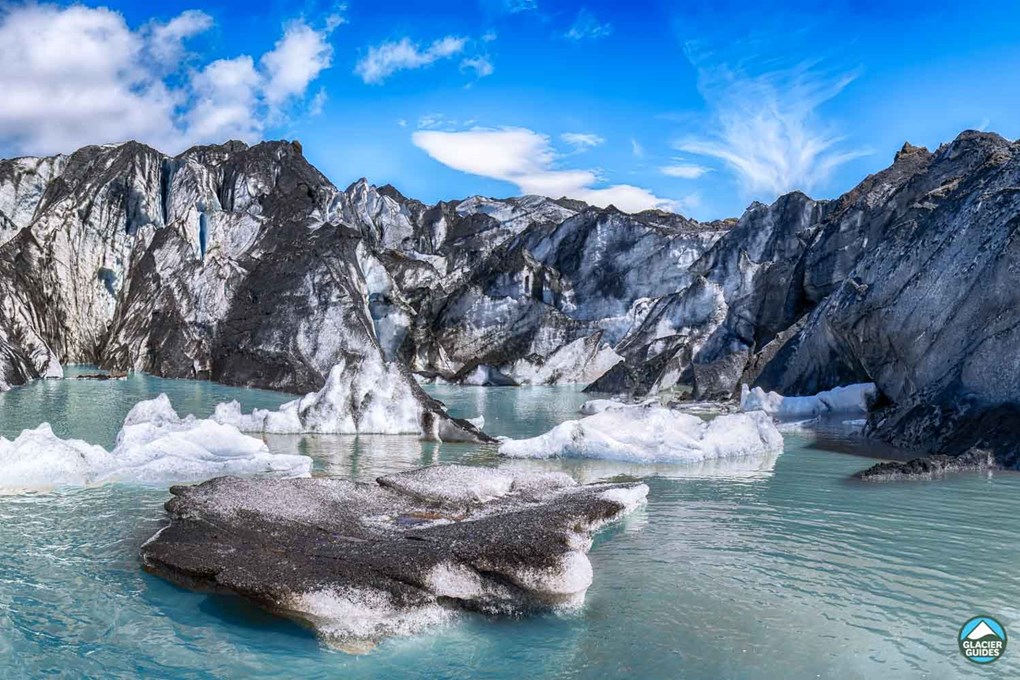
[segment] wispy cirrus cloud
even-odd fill
[[[369,48],[368,53],[356,64],[355,73],[367,84],[380,84],[390,76],[400,71],[420,69],[428,66],[438,61],[451,58],[463,52],[467,42],[466,38],[450,35],[436,40],[427,46],[423,46],[406,37],[398,41],[389,41]]]
[[[526,128],[474,128],[458,131],[418,130],[412,136],[413,143],[439,162],[458,171],[512,183],[523,193],[543,195],[554,198],[569,197],[603,207],[611,204],[624,211],[633,212],[654,208],[672,210],[680,207],[676,201],[659,197],[646,189],[628,184],[604,185],[597,172],[591,169],[565,168],[559,164],[565,156],[557,152],[548,136]]]
[[[677,150],[719,162],[735,176],[747,196],[769,200],[780,194],[795,190],[810,191],[826,182],[836,168],[854,159],[869,154],[869,150],[849,145],[845,137],[819,115],[819,108],[842,92],[857,77],[855,72],[825,72],[815,64],[803,63],[756,73],[745,67],[712,62],[712,54],[701,55],[688,44],[687,55],[699,73],[699,88],[709,108],[711,117],[706,135],[681,137],[675,144]],[[745,57],[741,64],[756,63]]]
[[[462,72],[471,74],[477,79],[483,78],[493,74],[495,69],[489,56],[485,55],[467,58],[461,61],[460,68]]]
[[[504,6],[506,11],[512,14],[533,11],[538,8],[537,0],[503,0]]]
[[[593,13],[583,7],[578,13],[573,23],[564,36],[576,42],[587,40],[592,40],[602,38],[611,35],[613,31],[613,27],[611,23],[600,21]]]
[[[593,133],[565,133],[559,136],[561,140],[572,147],[577,151],[582,151],[599,146],[605,143],[605,139],[598,135]]]
[[[696,179],[711,171],[710,168],[700,165],[681,163],[678,163],[660,167],[659,171],[664,175],[671,177],[683,179]]]

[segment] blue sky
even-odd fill
[[[0,131],[0,155],[66,152],[81,145],[137,138],[173,153],[195,143],[235,139],[298,138],[310,160],[341,188],[362,176],[428,202],[480,193],[497,197],[529,192],[571,196],[633,210],[658,205],[704,219],[739,215],[749,202],[798,188],[816,197],[834,197],[888,164],[904,141],[934,147],[968,128],[990,129],[1012,139],[1020,134],[1020,2],[856,2],[632,2],[513,0],[386,2],[170,2],[132,2],[33,4],[0,2]]]

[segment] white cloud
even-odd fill
[[[348,5],[345,3],[339,3],[334,6],[333,12],[326,17],[325,24],[326,33],[330,33],[340,26],[348,23],[347,16]]]
[[[250,56],[214,61],[193,75],[191,82],[195,100],[186,117],[188,136],[195,140],[255,139],[261,134],[262,124],[257,114],[258,92],[260,77]]]
[[[674,165],[664,166],[659,169],[661,173],[667,176],[684,179],[696,179],[710,171],[710,168],[698,165],[690,164],[672,164]]]
[[[310,102],[308,108],[308,112],[310,116],[317,116],[321,115],[328,100],[328,95],[324,87],[320,87]]]
[[[150,23],[133,30],[120,13],[102,8],[29,4],[0,8],[0,51],[0,151],[4,153],[40,154],[71,151],[86,144],[121,142],[132,138],[174,153],[193,143],[220,142],[232,137],[256,142],[268,124],[280,121],[286,108],[304,98],[310,84],[328,64],[329,54],[324,32],[317,32],[301,22],[289,25],[278,45],[259,61],[247,55],[196,65],[197,55],[187,55],[185,41],[211,28],[212,18],[199,11],[187,11],[165,23]]]
[[[189,10],[182,13],[165,24],[155,23],[149,27],[149,51],[155,59],[171,65],[177,65],[185,55],[184,41],[209,30],[213,25],[213,18],[204,12],[197,10]]]
[[[809,191],[825,182],[837,167],[869,152],[861,149],[846,148],[842,137],[817,117],[817,109],[842,91],[855,77],[851,74],[825,75],[803,65],[756,75],[722,66],[707,65],[689,51],[688,55],[699,70],[699,88],[714,114],[709,135],[681,139],[676,145],[681,151],[721,161],[738,179],[746,196],[770,200],[780,194],[795,190]]]
[[[505,7],[508,12],[513,13],[518,13],[537,10],[537,0],[505,0]]]
[[[406,70],[420,69],[440,60],[449,58],[463,51],[467,40],[461,37],[447,36],[433,42],[427,48],[423,48],[406,37],[397,42],[386,42],[370,48],[366,56],[357,63],[355,72],[367,84],[380,84],[391,75],[399,71]]]
[[[599,146],[605,142],[604,138],[592,133],[564,133],[559,137],[563,142],[571,146],[576,150],[580,151]]]
[[[261,61],[267,80],[264,86],[265,99],[274,107],[293,97],[299,97],[305,94],[309,84],[317,78],[321,72],[330,66],[333,52],[326,33],[322,31],[316,31],[301,20],[288,25],[282,38],[275,44],[274,49],[263,56]]]
[[[573,24],[565,35],[569,40],[579,41],[589,39],[598,39],[612,34],[613,30],[613,26],[609,23],[601,23],[591,12],[586,9],[582,8],[578,13]]]
[[[635,157],[639,158],[643,158],[645,154],[645,149],[636,139],[632,138],[631,140],[632,152]]]
[[[419,118],[417,125],[419,129],[436,129],[448,125],[446,118],[443,114],[433,113],[435,114],[427,114]]]
[[[129,29],[121,15],[109,10],[73,6],[63,10],[47,5],[29,5],[6,10],[0,16],[0,138],[4,147],[17,151],[48,152],[67,150],[88,142],[101,142],[133,137],[164,139],[173,129],[172,116],[178,100],[151,71],[143,67],[146,49],[143,37]]]
[[[482,78],[491,75],[494,71],[494,67],[488,56],[481,56],[465,59],[461,62],[460,67],[462,71],[473,73],[476,78]]]
[[[612,204],[624,211],[635,212],[651,208],[674,209],[678,206],[674,201],[658,197],[645,189],[630,185],[595,186],[601,181],[595,171],[584,169],[558,169],[556,165],[560,157],[552,146],[549,137],[524,128],[507,128],[493,129],[476,128],[455,132],[429,130],[417,130],[412,137],[413,142],[440,163],[463,172],[508,182],[515,185],[522,193],[542,195],[557,198],[564,196],[585,201],[602,207]]]

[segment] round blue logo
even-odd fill
[[[960,651],[969,661],[980,664],[986,664],[991,663],[999,659],[1005,651],[1007,643],[1007,635],[1004,627],[994,618],[987,616],[977,616],[969,620],[961,627],[958,637]]]

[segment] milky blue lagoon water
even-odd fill
[[[873,460],[814,448],[810,434],[787,434],[787,450],[776,459],[691,468],[564,461],[513,464],[565,470],[585,480],[625,473],[647,475],[651,491],[647,507],[599,535],[591,553],[596,578],[581,612],[511,621],[468,615],[425,635],[387,641],[364,657],[322,648],[307,630],[269,616],[235,598],[188,593],[140,571],[137,548],[164,523],[165,490],[117,486],[0,497],[0,677],[349,678],[600,678],[604,677],[724,679],[1020,677],[1020,636],[1001,661],[981,668],[960,657],[955,637],[964,620],[978,613],[992,614],[1011,631],[1020,631],[1020,545],[1012,520],[1020,511],[1020,475],[964,475],[933,483],[861,485],[847,479]],[[58,433],[109,446],[130,406],[165,390],[179,411],[208,415],[218,401],[237,398],[247,408],[280,404],[290,396],[134,375],[117,382],[45,381],[0,395],[0,434],[9,437],[46,419]],[[488,448],[463,445],[433,445],[397,437],[272,437],[272,449],[313,454],[318,472],[367,480],[379,474],[435,462],[501,463]],[[571,388],[436,388],[430,390],[461,416],[485,415],[489,432],[503,435],[532,436],[573,415],[586,396]]]

